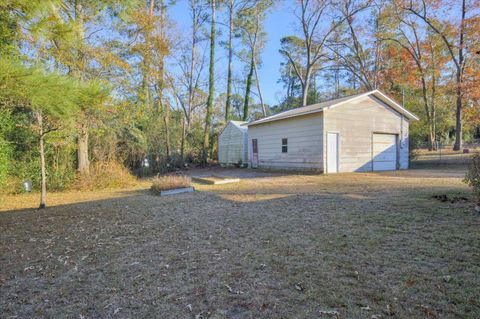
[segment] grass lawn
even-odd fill
[[[321,318],[480,318],[480,215],[475,213],[470,191],[462,182],[463,170],[456,167],[436,167],[397,172],[342,174],[326,176],[254,173],[248,170],[231,170],[231,174],[245,179],[238,183],[221,185],[195,185],[198,192],[164,197],[152,196],[144,184],[135,189],[99,192],[51,194],[48,203],[51,207],[42,211],[27,208],[37,206],[37,195],[4,197],[0,204],[0,269],[0,318],[10,318]],[[431,197],[444,194],[455,200],[443,202]]]

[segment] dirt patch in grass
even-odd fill
[[[172,197],[156,197],[141,189],[113,198],[93,198],[88,202],[58,205],[43,211],[15,211],[0,214],[0,310],[1,316],[72,318],[323,318],[370,318],[375,315],[382,318],[478,318],[480,314],[480,228],[479,215],[473,211],[470,191],[458,177],[431,171],[431,177],[413,177],[412,172],[351,174],[322,176],[294,175],[263,176],[258,179],[244,179],[236,184],[196,186],[198,192]],[[470,200],[444,203],[431,197],[437,194],[464,196]]]

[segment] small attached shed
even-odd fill
[[[248,128],[250,167],[313,170],[326,173],[378,171],[386,170],[407,169],[409,164],[409,122],[419,118],[383,93],[377,90],[368,92],[290,110],[249,123]]]
[[[247,122],[235,121],[229,121],[218,137],[218,158],[219,162],[222,166],[237,165],[247,165],[248,161],[248,136],[247,127],[243,126]]]

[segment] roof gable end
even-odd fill
[[[345,104],[354,100],[372,95],[379,99],[392,109],[405,116],[409,119],[418,120],[419,118],[414,114],[410,112],[385,94],[378,90],[371,91],[342,98],[319,103],[286,111],[261,119],[245,124],[246,126],[261,124],[284,119],[291,118],[314,113],[322,112],[325,110],[331,109]]]

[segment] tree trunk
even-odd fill
[[[267,116],[267,114],[263,98],[262,92],[260,86],[260,81],[257,68],[257,64],[255,59],[254,57],[253,62],[254,70],[256,81],[257,90],[259,97],[262,110],[263,116]]]
[[[225,120],[227,123],[230,117],[231,101],[232,74],[233,49],[232,38],[233,40],[233,16],[234,2],[233,0],[230,2],[229,13],[229,29],[228,52],[228,64],[227,87],[227,93],[225,111]]]
[[[80,119],[78,131],[77,144],[77,170],[80,175],[89,174],[89,160],[88,155],[89,151],[88,138],[88,131],[87,116],[86,111],[83,111]],[[77,46],[84,42],[84,30],[85,32],[84,22],[83,7],[81,1],[76,0],[74,3],[74,18],[77,25],[77,33],[78,40]],[[73,73],[81,78],[85,77],[83,73],[84,70],[80,68],[84,59],[84,55],[79,48],[77,51],[77,55],[76,59],[79,64],[74,67]]]
[[[458,59],[456,80],[457,84],[456,93],[456,136],[453,150],[460,150],[463,145],[463,132],[462,109],[462,94],[463,70],[464,58],[463,54],[464,40],[465,27],[466,5],[466,1],[464,0],[462,2],[462,13],[460,29],[460,39],[459,44]]]
[[[249,103],[251,87],[253,74],[254,68],[254,60],[252,55],[252,57],[249,72],[247,78],[245,95],[244,102],[243,117],[243,121],[247,121],[249,116]]]
[[[429,151],[433,151],[435,147],[435,139],[433,130],[433,126],[432,123],[429,123],[429,127],[428,142],[428,149]]]
[[[294,93],[295,83],[296,79],[295,76],[292,75],[292,67],[290,64],[288,67],[288,78],[289,80],[287,90],[287,97],[289,100],[293,97]]]
[[[432,103],[432,128],[431,130],[433,134],[434,145],[433,150],[438,150],[438,146],[439,147],[436,135],[436,108],[434,103]]]
[[[215,46],[215,10],[216,0],[211,0],[211,15],[210,54],[209,79],[209,93],[208,97],[206,114],[204,135],[203,148],[203,161],[205,165],[208,161],[208,153],[210,133],[211,121],[212,112],[214,100],[214,80]]]
[[[310,84],[310,72],[308,69],[307,72],[306,76],[304,80],[306,82],[302,83],[302,106],[307,106],[309,88]]]
[[[190,127],[190,122],[192,111],[194,101],[195,91],[194,83],[195,79],[194,75],[196,63],[196,54],[197,34],[199,26],[198,24],[195,3],[191,1],[192,21],[192,36],[191,59],[190,69],[188,81],[188,109],[185,116],[183,125],[184,125],[182,132],[182,146],[181,144],[182,161],[184,160],[185,152],[186,137],[189,131]]]
[[[158,82],[159,80],[158,87],[159,87],[158,94],[159,101],[163,112],[163,117],[165,128],[165,142],[167,161],[170,161],[171,154],[170,125],[170,106],[168,103],[164,103],[163,97],[165,85],[165,72],[164,68],[165,68],[164,56],[162,55],[161,57],[159,75]],[[166,38],[164,31],[165,27],[166,11],[165,13],[166,8],[163,0],[159,1],[162,26],[161,27],[162,38]],[[152,0],[151,3],[152,11],[153,15],[154,2],[156,2]]]
[[[427,84],[424,76],[422,71],[421,69],[422,74],[421,78],[422,86],[422,97],[428,126],[429,130],[428,139],[428,150],[431,151],[434,149],[434,145],[435,141],[432,123],[432,119],[429,105],[428,100]]]
[[[39,139],[39,146],[41,166],[41,193],[39,209],[43,209],[46,208],[46,163],[45,158],[44,141],[44,137],[45,135],[43,129],[43,117],[41,113],[40,112],[36,112],[37,123],[39,127],[40,138]]]
[[[163,118],[165,129],[165,145],[167,161],[171,160],[170,159],[171,153],[170,122],[170,106],[166,103],[163,102],[164,87],[164,83],[163,66],[164,64],[162,60],[161,65],[162,69],[160,73],[158,87],[159,85],[158,94],[159,103],[163,114]]]
[[[164,115],[165,135],[165,143],[167,160],[170,160],[171,152],[170,132],[170,109],[169,105],[165,105],[164,108]]]
[[[432,83],[431,100],[430,105],[431,103],[431,116],[432,128],[431,130],[433,134],[434,145],[433,146],[433,150],[438,150],[439,145],[438,145],[437,141],[436,132],[436,104],[435,100],[436,96],[436,79],[435,72],[433,72],[432,75]],[[434,61],[433,53],[433,49],[432,52],[432,58]],[[431,64],[434,65],[436,64]]]
[[[455,142],[453,150],[457,151],[461,149],[463,144],[462,135],[463,128],[462,117],[462,93],[460,87],[461,82],[459,80],[457,83],[456,102],[456,127],[455,138]]]
[[[77,144],[77,148],[78,172],[83,175],[89,174],[89,166],[88,145],[89,141],[88,128],[86,124],[85,125],[85,120],[82,120],[78,132]]]
[[[185,144],[186,132],[185,117],[182,117],[182,130],[181,143],[180,152],[180,156],[182,163],[184,162],[184,158]]]
[[[378,76],[381,58],[381,52],[382,54],[381,45],[381,40],[379,39],[380,31],[379,27],[380,23],[379,22],[381,18],[380,18],[382,15],[381,6],[375,18],[375,49],[374,70],[374,75],[373,73],[374,81],[374,89],[378,89],[378,80],[379,76]]]

